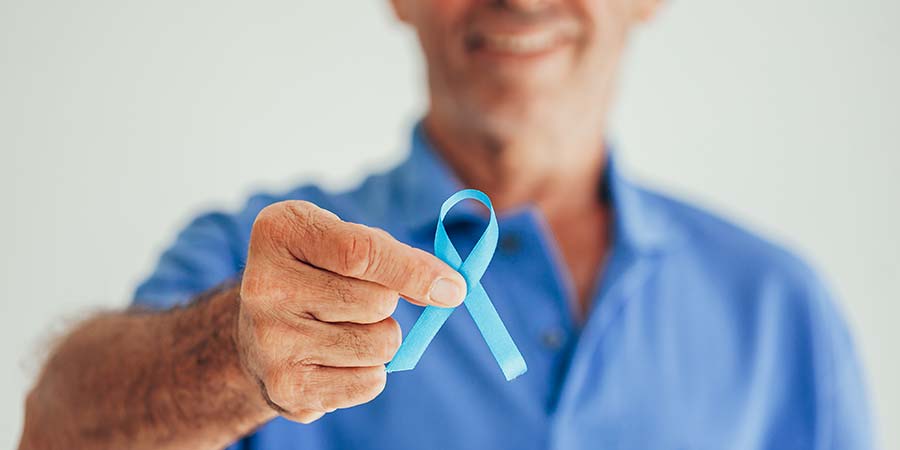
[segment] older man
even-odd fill
[[[413,132],[409,160],[389,172],[372,176],[350,192],[328,193],[307,185],[282,195],[257,195],[240,212],[203,215],[185,229],[135,296],[136,309],[98,316],[75,329],[55,349],[28,400],[22,448],[174,448],[305,449],[348,448],[606,448],[865,448],[871,445],[865,392],[850,337],[835,305],[811,271],[791,254],[704,211],[629,183],[604,140],[607,114],[622,53],[633,27],[652,16],[660,0],[393,0],[397,16],[416,30],[427,62],[430,108]],[[457,311],[440,331],[415,371],[387,375],[384,368],[424,305],[456,306],[466,297],[466,284],[460,274],[429,253],[440,203],[463,185],[489,193],[499,215],[500,246],[482,281],[530,367],[526,375],[507,384],[468,315]],[[465,253],[481,235],[487,220],[483,210],[464,204],[444,221],[455,242]]]

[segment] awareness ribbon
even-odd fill
[[[434,243],[435,255],[459,272],[467,282],[467,294],[463,302],[500,367],[507,381],[511,380],[525,373],[527,369],[525,361],[504,325],[480,281],[495,252],[498,239],[498,225],[489,196],[480,191],[469,188],[455,193],[444,202],[441,208]],[[467,199],[474,199],[485,205],[490,213],[490,220],[486,229],[464,262],[450,240],[443,223],[445,217],[450,209],[458,203]],[[412,327],[394,357],[385,368],[388,373],[413,369],[434,337],[455,308],[447,308],[428,306]]]

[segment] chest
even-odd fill
[[[304,426],[279,419],[265,426],[252,440],[250,448],[321,449],[364,448],[419,449],[509,448],[524,449],[730,448],[731,429],[704,430],[700,425],[719,413],[722,422],[737,423],[734,417],[724,418],[735,411],[719,412],[715,402],[698,401],[691,388],[672,382],[692,378],[688,373],[701,368],[686,369],[661,351],[659,343],[634,327],[632,312],[620,311],[617,317],[604,324],[595,321],[581,333],[567,326],[567,311],[549,298],[551,290],[536,282],[525,281],[510,290],[510,279],[497,273],[504,271],[498,267],[483,282],[530,367],[527,373],[512,382],[506,382],[464,307],[456,310],[429,347],[414,371],[389,374],[385,392],[368,404],[332,413],[312,425]],[[420,309],[404,305],[395,316],[406,331],[415,320]],[[599,310],[613,318],[615,310]]]
[[[389,374],[386,390],[371,403],[332,413],[308,427],[277,418],[245,441],[244,448],[326,449],[353,448],[417,449],[422,448],[612,449],[643,448],[760,448],[758,439],[777,428],[793,432],[806,430],[803,417],[777,413],[804,400],[804,396],[750,396],[759,391],[739,369],[747,363],[733,357],[740,353],[738,341],[726,331],[717,333],[701,324],[716,323],[723,330],[738,329],[744,317],[712,308],[722,300],[701,289],[687,289],[677,263],[669,263],[667,272],[656,263],[628,261],[613,255],[590,299],[594,305],[584,326],[577,321],[561,252],[548,237],[547,230],[536,218],[528,214],[501,219],[498,250],[481,282],[530,367],[526,374],[507,383],[465,308],[458,308],[433,340],[414,371]],[[481,224],[468,224],[449,229],[453,242],[464,256],[484,230]],[[403,330],[409,330],[422,310],[402,302],[395,315]],[[429,236],[407,238],[409,244],[431,251]],[[787,378],[777,392],[800,392]],[[684,295],[691,295],[695,308],[685,308]]]

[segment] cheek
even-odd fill
[[[429,27],[439,32],[444,33],[452,29],[458,24],[462,22],[467,14],[475,5],[478,1],[468,0],[412,0],[417,3],[420,26]]]
[[[415,0],[419,1],[423,8],[430,10],[432,15],[448,18],[461,16],[464,12],[474,7],[478,2],[474,0]]]
[[[456,65],[463,56],[462,35],[462,28],[468,14],[477,4],[477,0],[413,0],[418,2],[418,8],[417,27],[422,45],[426,47],[426,54],[431,64],[444,67]]]
[[[579,2],[580,10],[588,27],[588,46],[595,48],[601,48],[607,51],[620,48],[624,45],[625,39],[632,25],[634,15],[632,10],[637,2],[633,0],[584,0]]]

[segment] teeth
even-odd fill
[[[531,33],[524,35],[502,34],[489,34],[484,36],[484,43],[487,48],[493,50],[511,53],[533,53],[546,50],[554,46],[558,41],[556,34],[551,32],[542,32],[538,33]]]

